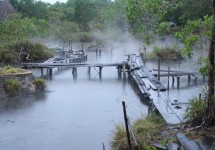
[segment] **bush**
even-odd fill
[[[35,85],[37,89],[41,89],[42,90],[46,87],[46,83],[44,79],[40,78],[38,79],[37,79],[32,83]]]
[[[137,140],[138,145],[140,149],[156,149],[152,146],[150,146],[152,143],[152,141],[159,140],[159,137],[156,136],[159,135],[158,132],[165,124],[165,121],[159,116],[154,116],[156,115],[141,119],[136,120],[132,126],[135,136]],[[111,142],[111,145],[112,149],[117,150],[125,150],[129,149],[127,142],[127,138],[125,130],[124,125],[117,125],[114,132],[113,138]]]
[[[7,92],[9,96],[16,96],[18,94],[21,84],[18,80],[13,79],[9,79],[5,81],[5,86],[6,92]]]
[[[173,47],[174,48],[170,47],[161,48],[159,47],[154,47],[153,51],[151,53],[147,54],[147,58],[150,59],[154,59],[169,60],[182,60],[183,58],[180,52],[177,48]]]
[[[12,63],[16,63],[21,61],[32,60],[36,61],[40,60],[44,60],[49,58],[52,57],[54,52],[50,49],[43,45],[38,43],[33,43],[29,41],[24,41],[13,45],[5,46],[0,52],[0,62]],[[20,53],[21,51],[22,48],[22,53]]]
[[[204,115],[204,108],[205,104],[204,100],[200,98],[200,99],[196,97],[195,97],[191,99],[190,98],[187,110],[184,117],[186,119],[190,122],[195,125],[200,125],[202,123],[202,119]]]

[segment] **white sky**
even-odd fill
[[[60,2],[64,2],[64,3],[68,0],[41,0],[39,1],[47,2],[53,4],[58,1]]]

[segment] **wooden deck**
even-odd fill
[[[147,96],[152,101],[152,105],[157,109],[164,119],[168,124],[177,124],[182,122],[183,118],[183,114],[186,110],[186,105],[179,105],[178,100],[173,97],[170,96],[168,91],[166,87],[160,82],[156,76],[158,75],[153,72],[157,70],[149,70],[140,57],[139,57],[135,55],[129,55],[128,58],[128,64],[131,71],[131,75],[133,79],[138,87],[143,96]],[[160,70],[160,71],[165,73],[162,74],[161,72],[160,76],[177,76],[175,77],[187,75],[195,76],[195,73],[191,72],[171,71],[169,71],[166,75],[167,70]]]

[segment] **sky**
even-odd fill
[[[53,4],[58,1],[60,2],[64,2],[64,3],[68,0],[41,0],[39,1],[47,2]]]

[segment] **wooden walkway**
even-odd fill
[[[132,78],[136,83],[142,95],[146,96],[152,101],[152,105],[156,108],[168,124],[177,124],[182,122],[183,118],[183,114],[186,110],[186,105],[180,105],[180,106],[177,104],[178,100],[170,96],[168,91],[166,87],[162,85],[162,83],[158,80],[157,75],[158,74],[154,74],[154,72],[149,70],[140,57],[139,57],[135,55],[129,55],[128,58],[128,65],[130,69]],[[179,76],[190,75],[195,76],[195,73],[186,72],[174,71],[169,71],[168,75],[164,74],[162,75],[162,73],[159,75],[163,76]],[[161,70],[159,71],[166,72],[166,70],[165,70]]]
[[[77,74],[77,68],[82,67],[87,67],[88,69],[88,73],[90,73],[91,67],[95,67],[99,68],[99,73],[101,76],[102,72],[102,68],[105,67],[117,67],[118,71],[119,72],[123,71],[124,73],[127,65],[127,63],[126,61],[119,63],[96,63],[92,64],[86,63],[78,63],[74,62],[74,59],[69,59],[71,58],[59,60],[58,61],[54,61],[54,58],[50,58],[50,59],[46,61],[43,63],[23,63],[22,62],[21,67],[26,69],[31,68],[40,68],[41,70],[41,74],[43,74],[43,69],[46,68],[49,75],[52,75],[52,68],[54,68],[71,67],[72,69],[73,74]]]

